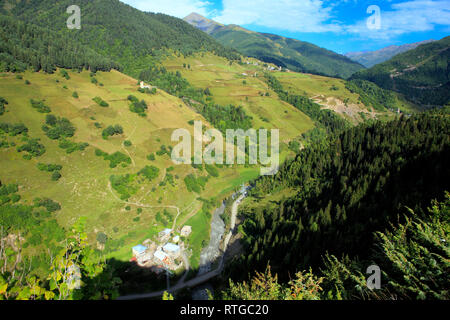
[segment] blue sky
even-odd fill
[[[416,42],[429,39],[440,39],[450,34],[450,0],[339,0],[335,1],[319,0],[120,0],[144,11],[159,12],[182,18],[193,11],[225,24],[237,24],[254,31],[272,33],[310,42],[339,53],[344,53],[352,51],[374,50],[388,46]],[[379,17],[376,13],[379,7]]]

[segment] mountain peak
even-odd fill
[[[183,20],[187,22],[197,28],[209,34],[222,27],[223,27],[223,25],[213,20],[207,18],[195,12],[192,12],[192,13],[185,17]]]

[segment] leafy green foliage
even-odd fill
[[[62,138],[59,143],[59,147],[66,150],[67,155],[76,151],[83,151],[90,145],[87,143],[83,142],[77,143],[64,138]]]
[[[107,107],[110,105],[100,97],[94,97],[92,100],[98,104],[99,106],[103,107]]]
[[[324,259],[325,266],[322,271],[325,278],[324,288],[340,293],[345,300],[356,296],[367,297],[373,299],[409,299],[413,300],[434,299],[449,300],[448,286],[449,278],[447,270],[449,257],[448,245],[449,237],[448,233],[450,212],[450,195],[447,191],[445,200],[439,203],[433,199],[432,206],[428,210],[428,215],[421,220],[417,214],[411,210],[403,223],[390,227],[388,231],[376,232],[370,256],[363,261],[347,257],[339,259],[334,256],[326,255]],[[360,272],[368,266],[375,263],[382,269],[381,290],[368,290],[365,284],[365,276]]]
[[[53,115],[46,115],[46,124],[42,126],[42,129],[50,139],[56,140],[61,138],[65,138],[72,137],[74,134],[76,129],[68,119],[63,117],[57,117]]]
[[[184,179],[184,181],[188,191],[191,192],[201,193],[202,190],[204,190],[208,178],[200,176],[201,177],[196,177],[192,174],[188,174]]]
[[[6,105],[8,104],[7,100],[2,97],[0,97],[0,115],[3,115],[4,114],[6,109],[5,106]]]
[[[127,166],[125,165],[131,164],[131,158],[124,154],[118,151],[112,154],[109,154],[99,149],[95,149],[95,155],[103,157],[104,160],[109,161],[110,161],[110,168],[114,168],[118,166],[116,165],[122,164],[122,166]]]
[[[230,280],[228,289],[222,293],[222,299],[225,300],[317,300],[321,299],[321,285],[323,278],[316,277],[311,271],[307,272],[297,272],[294,279],[292,279],[287,285],[279,284],[277,274],[273,275],[269,266],[264,273],[257,272],[250,282],[236,283]]]
[[[213,177],[217,177],[219,176],[219,172],[217,168],[215,166],[211,165],[205,164],[205,168],[208,173]]]
[[[121,200],[125,200],[129,199],[132,195],[136,193],[138,189],[133,183],[135,176],[136,175],[126,174],[124,175],[111,175],[110,178],[111,185],[113,189],[117,191],[120,195]]]
[[[20,152],[25,152],[29,153],[23,156],[23,158],[28,160],[32,158],[33,157],[38,157],[45,153],[46,149],[45,146],[40,143],[39,144],[39,139],[29,139],[22,145],[17,147],[17,151]]]
[[[43,101],[38,101],[31,99],[30,98],[30,102],[33,108],[35,108],[38,112],[43,113],[50,113],[51,111],[50,107],[46,106]]]
[[[143,176],[149,181],[151,181],[156,178],[159,174],[159,170],[157,167],[153,166],[145,166],[145,167],[141,169],[138,173],[138,175],[142,175]]]
[[[0,133],[6,133],[10,135],[11,136],[16,136],[22,134],[26,136],[28,132],[28,128],[23,124],[16,124],[0,123]]]
[[[133,101],[131,105],[129,107],[130,111],[138,114],[143,117],[147,116],[146,115],[145,111],[148,109],[146,102],[143,100],[139,101]]]
[[[102,136],[105,140],[110,136],[123,134],[123,129],[121,125],[117,124],[113,126],[110,125],[102,131]]]

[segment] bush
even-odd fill
[[[21,124],[13,124],[13,125],[6,123],[0,123],[0,133],[2,132],[7,133],[11,136],[16,136],[20,134],[26,135],[28,131],[28,129],[25,125]]]
[[[127,156],[124,154],[120,152],[116,152],[110,155],[107,153],[99,149],[96,149],[95,152],[96,156],[100,156],[104,158],[104,160],[110,161],[110,167],[113,168],[117,167],[118,164],[122,163],[122,165],[132,164],[131,163],[131,159]]]
[[[134,102],[129,106],[129,110],[132,112],[139,114],[141,116],[146,116],[145,112],[148,108],[146,102],[143,100],[139,101],[141,102]]]
[[[60,71],[60,75],[66,79],[69,80],[70,78],[70,77],[66,70],[62,69]]]
[[[43,101],[36,100],[30,99],[30,102],[33,108],[35,108],[38,112],[43,113],[50,113],[51,111],[51,109],[43,103]]]
[[[80,98],[79,97],[78,93],[75,91],[72,93],[72,97],[76,99]]]
[[[40,171],[52,172],[61,170],[63,165],[51,164],[38,163],[37,166]]]
[[[60,210],[61,208],[60,204],[48,198],[41,199],[37,198],[36,200],[35,198],[35,205],[38,207],[44,207],[46,208],[48,212],[55,212]]]
[[[107,239],[107,235],[105,233],[101,232],[99,232],[98,234],[97,232],[97,236],[96,238],[97,242],[103,245],[106,243]]]
[[[205,167],[206,171],[212,176],[214,177],[218,177],[219,176],[219,172],[217,168],[211,165],[206,164]]]
[[[56,117],[53,115],[46,115],[46,124],[42,128],[43,130],[50,139],[56,140],[61,138],[72,137],[74,134],[76,129],[75,128],[68,119],[64,118]]]
[[[44,145],[43,145],[39,143],[39,139],[31,139],[21,146],[17,147],[17,151],[20,152],[26,151],[28,154],[23,156],[25,160],[26,159],[29,160],[33,157],[37,157],[40,156],[45,153],[46,150]]]
[[[0,115],[3,115],[5,111],[5,105],[9,104],[8,103],[7,100],[2,97],[0,97]]]
[[[128,140],[125,140],[124,142],[124,146],[129,147],[132,145],[132,142]]]
[[[70,154],[76,151],[84,151],[89,144],[87,143],[79,143],[73,142],[69,140],[65,139],[61,139],[60,144],[59,142],[59,147],[66,150],[66,153]]]
[[[92,99],[92,100],[102,107],[108,107],[109,105],[108,103],[101,98],[100,97],[96,97]]]
[[[147,158],[148,160],[153,161],[155,160],[155,156],[154,153],[152,153],[148,155]]]
[[[61,175],[59,171],[56,171],[52,173],[51,179],[54,181],[58,181],[61,177]]]
[[[154,166],[146,166],[138,172],[138,175],[143,175],[146,179],[150,181],[157,177],[159,174],[159,168],[158,168]]]
[[[123,134],[123,127],[118,124],[114,125],[116,126],[109,126],[105,129],[103,130],[102,135],[103,139],[105,139],[105,140],[110,136],[116,135]]]

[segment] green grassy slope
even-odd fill
[[[211,54],[197,54],[186,58],[173,56],[164,61],[165,67],[170,71],[179,71],[193,86],[201,88],[209,88],[216,103],[223,105],[229,104],[242,105],[247,115],[252,117],[252,127],[256,129],[263,128],[280,130],[280,138],[281,142],[287,142],[313,128],[314,124],[311,119],[294,107],[280,100],[274,92],[269,89],[263,78],[263,71],[261,66],[234,63],[230,66],[229,62],[225,59]],[[191,66],[184,69],[183,64]]]
[[[130,248],[164,228],[173,226],[171,221],[165,224],[154,219],[157,213],[166,209],[173,219],[177,213],[176,206],[181,212],[175,227],[181,226],[192,216],[200,212],[203,205],[198,196],[208,199],[224,197],[241,183],[256,177],[259,173],[258,167],[219,168],[219,178],[209,177],[204,189],[200,194],[189,192],[183,180],[187,175],[208,176],[205,170],[198,170],[189,165],[174,165],[168,154],[156,155],[163,145],[176,145],[170,141],[173,129],[182,128],[193,130],[188,121],[195,119],[201,120],[205,126],[209,126],[208,122],[189,108],[179,99],[160,90],[154,95],[138,93],[136,80],[118,72],[98,72],[96,77],[98,84],[91,83],[89,72],[80,73],[67,71],[71,79],[67,80],[59,74],[24,73],[21,80],[13,74],[2,74],[0,78],[0,96],[9,101],[0,117],[0,123],[23,123],[29,130],[28,135],[32,138],[38,138],[47,150],[43,155],[27,160],[12,145],[0,149],[0,176],[3,184],[17,183],[23,200],[30,201],[37,197],[47,197],[60,203],[62,208],[57,215],[58,222],[65,227],[70,226],[81,216],[87,216],[87,231],[91,242],[96,244],[96,234],[103,231],[109,238],[105,253],[118,258],[128,260],[131,254]],[[76,129],[74,137],[68,140],[78,143],[84,142],[90,145],[83,151],[76,151],[69,154],[59,146],[59,142],[48,138],[42,129],[47,115],[31,107],[30,99],[40,100],[52,110],[50,114],[68,119]],[[156,166],[159,170],[157,177],[150,182],[137,177],[126,188],[131,194],[128,200],[123,200],[118,190],[109,188],[110,175],[134,175],[146,166]],[[110,169],[109,162],[96,155],[96,148],[110,154],[120,152],[131,159],[124,167],[120,164]],[[148,107],[146,118],[128,110],[130,103],[127,98],[130,94],[145,101]],[[38,163],[62,164],[61,179],[52,182],[50,173],[41,171],[37,167]],[[101,133],[108,125],[122,125],[123,134],[113,136],[105,140]],[[3,133],[0,138],[18,146],[23,144],[20,136],[12,137]],[[209,225],[193,231],[203,239],[208,239]],[[99,97],[108,103],[109,107],[102,107],[91,99]],[[146,158],[151,152],[156,156],[154,162]],[[131,146],[125,146],[125,140],[131,141]],[[75,90],[79,98],[72,97]],[[199,251],[201,247],[194,247],[193,251]]]

